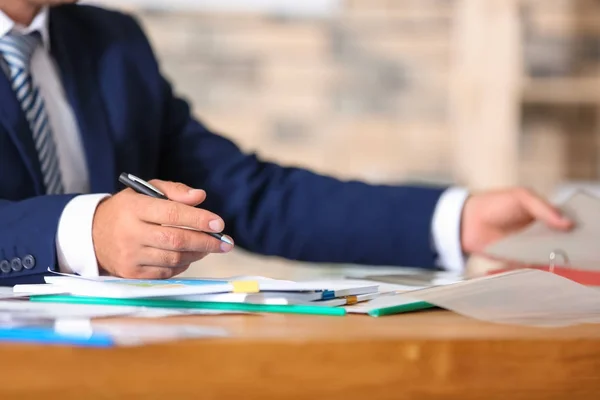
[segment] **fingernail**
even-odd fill
[[[569,218],[569,216],[563,213],[560,213],[559,211],[559,218],[564,222],[569,222],[573,221]]]
[[[201,189],[190,189],[189,191],[188,189],[188,194],[191,195],[197,195],[202,192],[205,192]]]
[[[212,230],[216,232],[221,232],[224,228],[224,224],[222,220],[218,219],[208,222],[210,223],[208,224],[211,229]]]
[[[575,224],[573,220],[569,218],[563,217],[562,219],[564,223],[570,226]]]
[[[220,247],[223,252],[228,252],[233,249],[233,245],[228,243],[222,242],[221,241]],[[224,236],[227,238],[231,241],[233,242],[231,238],[228,236]]]

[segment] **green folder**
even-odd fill
[[[435,308],[436,306],[427,302],[421,301],[416,301],[414,302],[400,305],[381,308],[370,310],[368,313],[368,315],[375,317],[404,313],[422,310],[425,309]]]
[[[37,295],[30,297],[30,301],[39,302],[66,303],[77,304],[100,305],[138,306],[145,307],[168,308],[193,309],[211,309],[235,311],[276,313],[304,314],[342,316],[346,315],[346,309],[339,307],[316,306],[310,305],[271,305],[240,303],[218,302],[200,302],[166,299],[122,299],[64,295]]]

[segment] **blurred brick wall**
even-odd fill
[[[243,148],[284,163],[300,165],[345,178],[362,178],[374,181],[398,182],[408,177],[447,182],[451,180],[449,145],[445,119],[449,37],[451,22],[452,2],[440,0],[384,1],[347,1],[339,14],[328,18],[280,17],[266,14],[162,11],[133,8],[151,38],[166,73],[178,91],[192,102],[197,116],[215,130],[233,139]]]
[[[600,0],[523,0],[522,17],[524,32],[524,57],[527,76],[545,81],[564,83],[572,79],[580,80],[578,84],[556,89],[551,96],[555,101],[532,102],[523,106],[524,113],[521,145],[521,180],[547,191],[560,181],[597,181],[600,174],[600,143],[599,139],[600,93]]]
[[[215,130],[233,139],[244,149],[281,162],[303,166],[345,178],[360,178],[378,182],[400,182],[408,179],[452,183],[452,145],[448,126],[447,103],[455,0],[347,0],[341,2],[341,10],[323,18],[280,16],[269,13],[250,13],[170,10],[164,3],[159,11],[141,6],[129,7],[141,20],[161,60],[165,74],[171,78],[178,92],[190,100],[197,116]],[[596,107],[588,104],[524,106],[524,120],[521,147],[521,181],[544,190],[565,179],[595,179],[597,175]],[[593,0],[523,0],[522,5],[526,73],[533,77],[567,77],[598,74],[600,51],[600,2]]]

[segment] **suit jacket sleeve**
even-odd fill
[[[6,268],[8,262],[11,266],[11,271],[7,273],[1,273],[0,285],[13,285],[17,283],[40,283],[50,267],[53,271],[58,269],[55,241],[57,229],[62,212],[74,195],[63,195],[59,196],[38,196],[19,201],[11,201],[0,199],[0,249],[0,263],[4,262],[2,267]]]
[[[281,166],[262,160],[251,154],[245,154],[229,140],[210,131],[190,115],[190,109],[184,101],[173,96],[169,84],[163,80],[165,116],[162,151],[161,173],[163,178],[183,182],[207,191],[207,200],[204,207],[222,216],[226,222],[226,230],[241,247],[253,252],[296,260],[313,262],[434,267],[436,255],[433,249],[431,234],[432,217],[438,200],[444,189],[420,187],[373,185],[355,181],[344,182],[303,169]]]

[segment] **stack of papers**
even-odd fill
[[[296,282],[284,280],[278,280],[261,277],[237,277],[226,280],[200,279],[135,280],[137,279],[107,278],[91,279],[73,275],[55,273],[55,275],[45,277],[46,284],[17,285],[12,289],[16,293],[49,294],[66,293],[78,296],[122,299],[133,298],[179,298],[198,299],[201,295],[270,293],[276,293],[280,296],[292,299],[295,297],[303,301],[328,300],[348,296],[361,295],[378,292],[379,285],[373,282],[367,284],[357,285],[343,281],[316,281]],[[297,296],[304,293],[304,297]]]
[[[112,278],[88,279],[73,275],[53,274],[46,278],[47,284],[14,286],[14,299],[0,301],[0,315],[3,311],[5,326],[22,323],[24,319],[70,317],[140,316],[145,317],[194,314],[229,313],[260,313],[269,312],[341,316],[349,314],[362,314],[377,317],[439,307],[473,318],[493,322],[538,326],[561,326],[582,323],[600,323],[600,291],[553,273],[536,269],[519,269],[474,279],[460,280],[422,287],[378,283],[362,279],[307,281],[296,282],[258,277],[236,277],[218,280],[210,279],[135,280]],[[19,300],[19,295],[26,295],[28,300]]]
[[[98,322],[92,320],[98,318],[103,319],[115,317],[149,317],[174,315],[173,310],[152,309],[147,312],[144,308],[127,306],[87,305],[39,303],[19,300],[1,300],[0,305],[0,341],[28,343],[61,344],[91,347],[100,347],[127,346],[187,338],[208,338],[225,336],[227,332],[221,329],[177,324],[151,324],[117,323],[109,321]],[[207,310],[197,310],[203,313]]]
[[[345,315],[346,311],[342,306],[368,301],[383,294],[378,283],[367,281],[351,281],[339,280],[298,282],[257,277],[237,277],[219,280],[208,279],[137,280],[105,277],[93,279],[72,275],[55,273],[45,278],[47,284],[18,285],[13,288],[15,293],[27,294],[33,302],[56,302],[78,304],[113,305],[182,310],[199,309],[226,310],[252,312],[276,312],[333,315]]]

